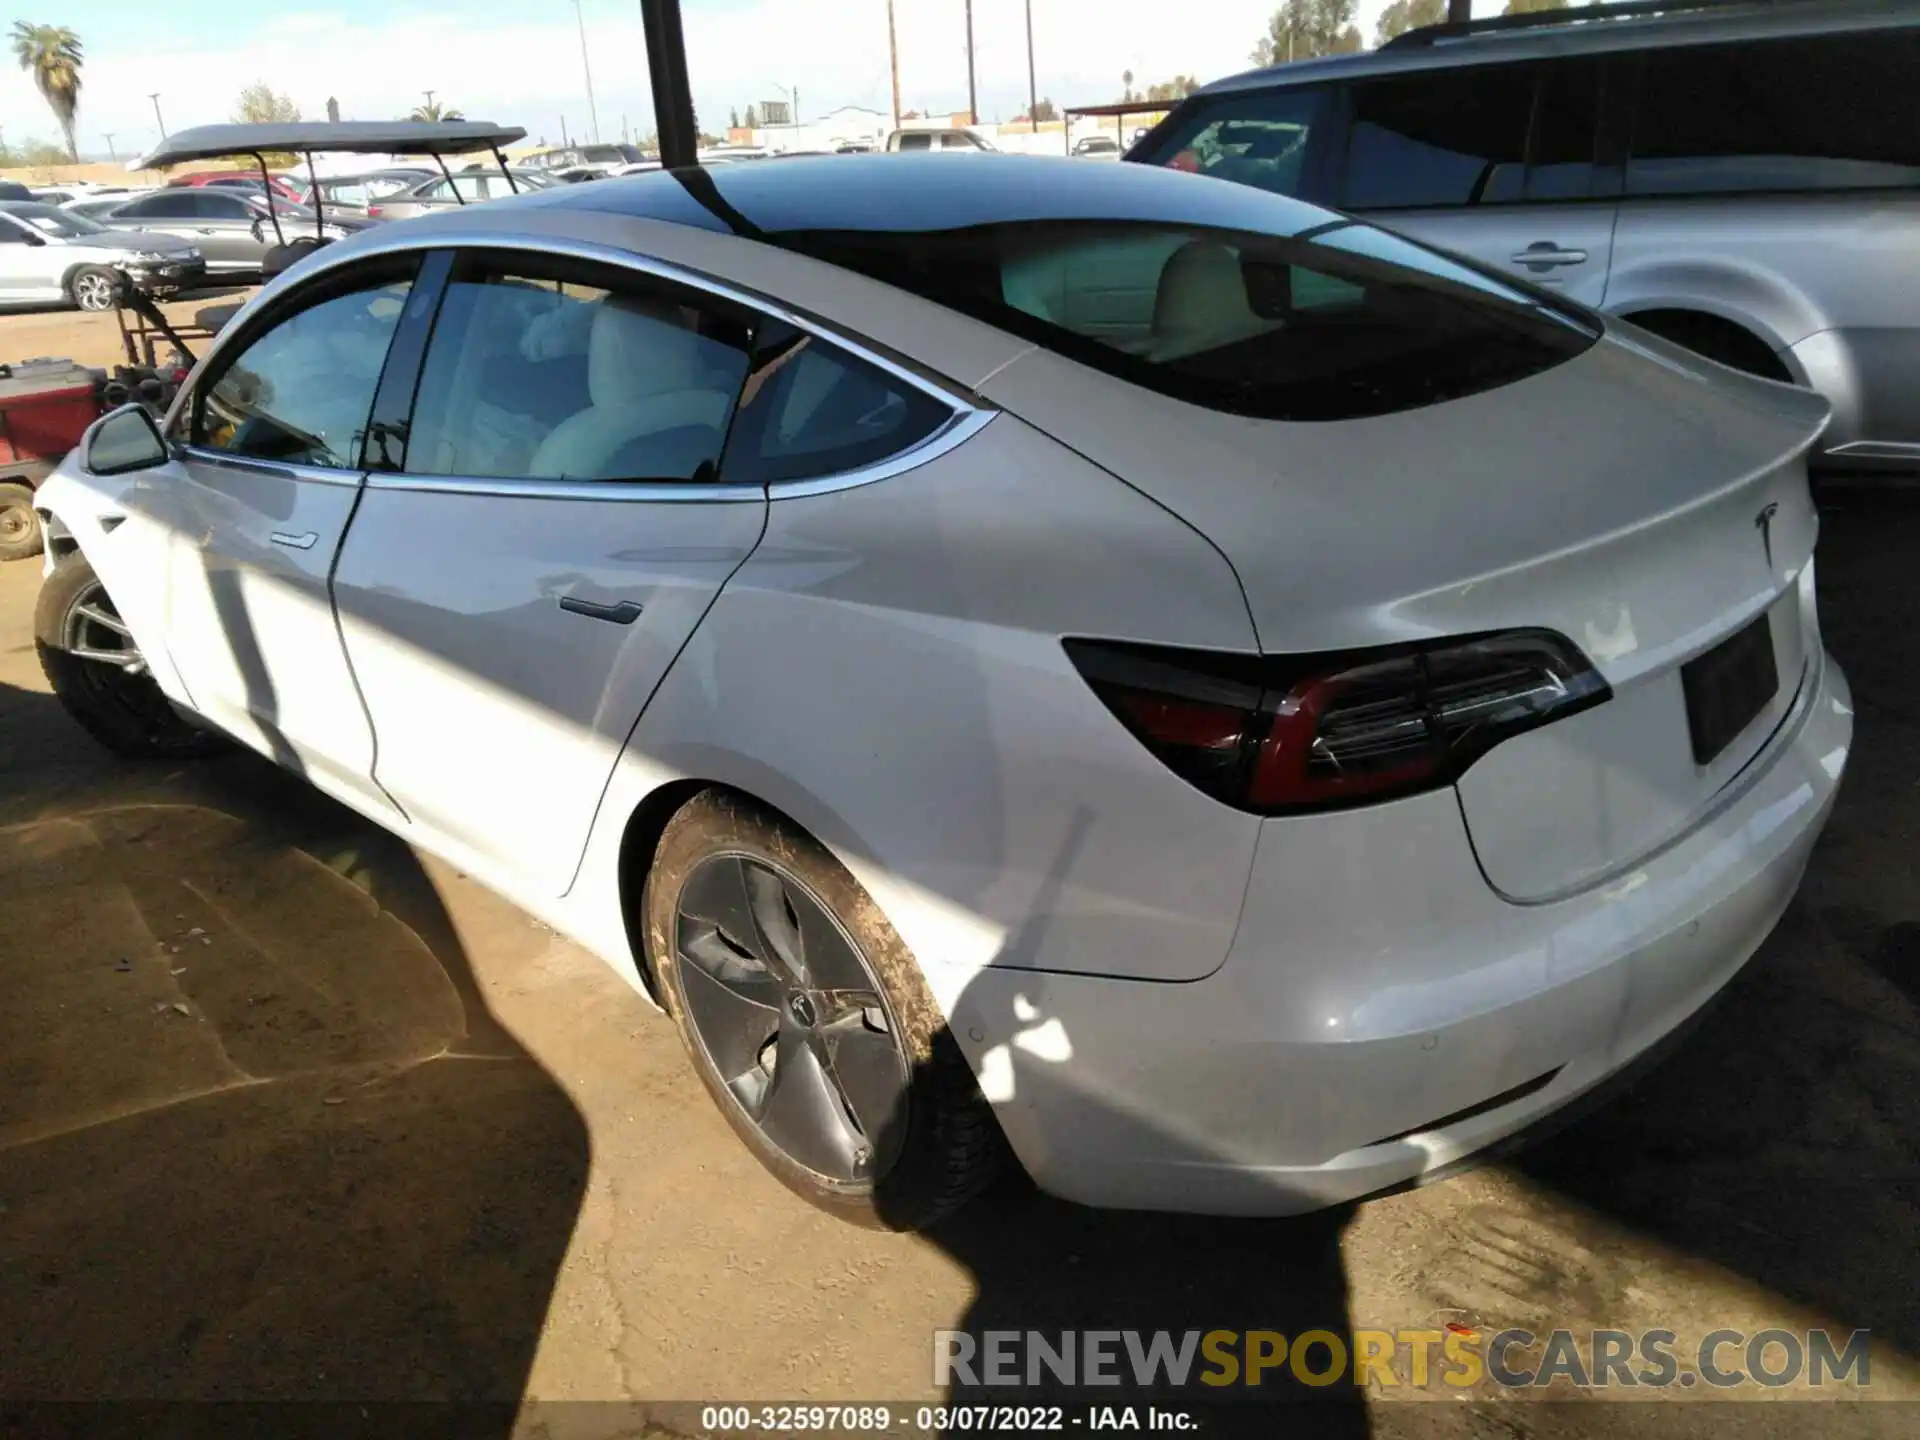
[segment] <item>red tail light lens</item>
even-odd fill
[[[1169,767],[1225,803],[1267,814],[1306,811],[1379,801],[1446,786],[1500,741],[1608,699],[1611,690],[1575,645],[1551,631],[1522,630],[1408,646],[1299,657],[1247,657],[1079,640],[1065,642],[1072,661],[1116,716]]]
[[[376,205],[369,205],[366,210],[366,213],[369,218],[378,218],[382,216],[383,212],[383,208]]]

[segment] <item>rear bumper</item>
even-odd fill
[[[1085,1204],[1237,1214],[1294,1214],[1440,1175],[1579,1099],[1675,1033],[1729,981],[1763,941],[1792,897],[1839,786],[1853,734],[1850,693],[1838,666],[1823,656],[1795,708],[1714,813],[1675,844],[1607,883],[1551,904],[1514,905],[1497,897],[1478,873],[1452,791],[1392,805],[1264,825],[1242,922],[1226,964],[1202,981],[1162,984],[986,968],[966,976],[930,975],[1015,1151],[1042,1189]]]

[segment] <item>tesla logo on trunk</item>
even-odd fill
[[[1761,536],[1766,562],[1770,568],[1772,564],[1771,535],[1771,525],[1779,506],[1775,503],[1769,503],[1760,510],[1755,518],[1754,523]]]

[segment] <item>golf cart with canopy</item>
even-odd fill
[[[266,158],[271,153],[303,155],[310,182],[318,182],[312,157],[317,153],[431,157],[451,181],[446,156],[490,151],[512,190],[520,188],[505,160],[504,147],[525,138],[526,130],[479,121],[304,122],[204,125],[175,132],[134,163],[137,169],[155,169],[211,158],[249,156],[257,162],[267,216],[254,222],[256,238],[263,240],[269,222],[276,242],[261,259],[261,276],[269,280],[329,240],[324,200],[316,183],[312,185],[311,234],[307,233],[308,216],[287,214],[288,202],[276,195]],[[155,337],[171,342],[186,367],[195,359],[185,340],[211,337],[242,307],[237,303],[203,307],[191,327],[171,325],[150,298],[123,283],[116,306],[129,365],[155,366]]]

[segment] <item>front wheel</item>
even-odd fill
[[[110,268],[88,265],[76,271],[69,279],[68,286],[70,297],[77,308],[89,312],[103,312],[114,308],[119,277]]]
[[[34,509],[32,491],[22,483],[0,483],[0,561],[23,559],[39,554],[43,546],[41,528]]]
[[[809,1202],[845,1220],[903,1230],[919,1229],[962,1205],[991,1180],[1005,1151],[996,1122],[911,953],[863,889],[823,846],[788,822],[734,795],[713,789],[694,798],[669,821],[646,883],[644,902],[647,961],[702,1082],[739,1137],[773,1175]]]
[[[174,710],[159,688],[106,590],[85,558],[75,555],[63,561],[43,582],[35,612],[35,639],[43,672],[64,709],[96,740],[121,755],[144,758],[186,758],[220,749],[220,737],[191,723]]]

